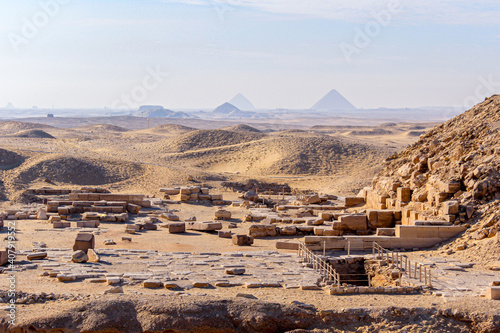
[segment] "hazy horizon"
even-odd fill
[[[74,109],[135,107],[146,104],[161,105],[169,109],[212,109],[242,92],[258,109],[308,109],[329,91],[335,89],[359,109],[437,106],[468,106],[500,91],[500,74],[497,60],[500,55],[500,3],[488,0],[471,3],[464,0],[420,1],[365,1],[313,0],[309,1],[187,0],[108,1],[50,0],[16,2],[0,0],[0,48],[0,72],[4,78],[0,84],[0,108],[11,102],[16,108],[70,108]]]

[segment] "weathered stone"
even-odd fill
[[[69,228],[71,227],[71,223],[69,222],[58,221],[54,221],[52,224],[52,227],[55,229]]]
[[[496,286],[491,286],[486,288],[486,298],[492,300],[500,300],[500,287]]]
[[[49,223],[53,223],[56,222],[61,221],[61,217],[58,215],[51,215],[48,219]]]
[[[168,226],[169,233],[175,234],[176,233],[184,233],[186,230],[186,226],[184,222],[181,222],[177,223],[169,223]]]
[[[59,282],[69,282],[76,281],[76,276],[71,274],[57,274],[57,278]]]
[[[107,277],[106,281],[108,285],[114,285],[118,284],[122,282],[122,278],[120,277]]]
[[[128,217],[128,213],[124,212],[126,213],[116,214],[114,215],[115,217],[116,222],[126,222],[129,216]]]
[[[245,235],[233,235],[232,237],[232,241],[234,245],[241,246],[249,246],[253,244],[253,237]]]
[[[111,294],[122,293],[124,292],[122,287],[120,286],[116,286],[114,287],[113,287],[104,291],[104,294]]]
[[[298,250],[299,248],[299,243],[291,242],[277,241],[276,244],[276,248],[279,249],[294,250]]]
[[[410,202],[411,200],[411,189],[407,187],[399,187],[397,190],[397,200],[401,202]]]
[[[168,289],[181,289],[176,283],[172,282],[166,282],[164,285],[165,288]]]
[[[163,217],[170,221],[178,221],[180,220],[179,216],[176,215],[172,213],[166,213],[162,214],[162,216]]]
[[[458,214],[459,212],[459,202],[455,200],[451,200],[453,201],[448,201],[444,203],[443,204],[443,214],[445,215]]]
[[[227,273],[225,274],[236,275],[241,275],[245,273],[246,272],[245,268],[226,268],[225,272]]]
[[[39,209],[38,209],[37,213],[37,217],[35,217],[39,220],[47,220],[48,218],[48,216],[46,210],[42,208],[41,208]]]
[[[163,287],[163,283],[161,281],[157,280],[146,280],[144,281],[143,282],[143,287],[146,288],[161,288]]]
[[[215,212],[215,219],[220,220],[227,220],[231,219],[232,214],[231,213],[231,212],[226,210],[220,209],[216,211]]]
[[[319,195],[311,195],[313,196],[309,196],[305,199],[305,203],[308,204],[316,204],[321,203],[321,197],[320,199]]]
[[[45,259],[47,256],[47,252],[35,252],[37,253],[28,254],[27,257],[28,260],[34,260]]]
[[[193,281],[193,287],[196,288],[206,288],[210,287],[210,284],[206,282],[199,281],[195,281],[194,283]]]
[[[154,224],[149,222],[147,222],[143,224],[143,228],[146,230],[157,230],[157,225]]]
[[[81,250],[86,253],[89,249],[94,249],[95,245],[95,239],[93,234],[85,233],[79,233],[76,238],[74,243],[73,250],[76,251]]]
[[[293,236],[297,234],[297,228],[293,226],[284,226],[286,227],[281,227],[279,230],[280,235],[289,236]]]
[[[273,237],[277,235],[277,230],[276,226],[272,225],[259,225],[255,224],[250,226],[249,231],[249,235],[255,238],[260,238],[269,236]]]
[[[258,201],[258,196],[256,192],[254,191],[247,191],[243,196],[244,199],[250,201],[254,201],[254,202]]]
[[[200,231],[214,231],[221,230],[222,228],[222,223],[218,222],[189,222],[186,227],[188,229]]]
[[[232,238],[232,233],[231,231],[219,230],[218,233],[218,237],[221,238]]]
[[[364,198],[362,197],[345,197],[344,202],[345,200],[345,206],[348,207],[352,207],[364,204],[365,202]]]
[[[104,240],[103,243],[105,245],[116,245],[116,242],[115,241],[111,239],[106,239],[108,240]]]
[[[88,261],[88,256],[84,251],[80,250],[77,251],[72,254],[72,256],[71,261],[75,263],[83,263]]]
[[[366,230],[367,228],[367,222],[366,215],[358,215],[352,214],[354,215],[350,215],[340,216],[339,221],[340,222],[334,222],[333,227],[333,229],[342,230],[354,230],[352,231],[361,230]]]
[[[98,254],[92,249],[88,249],[87,256],[88,254],[88,261],[94,263],[96,263],[100,261],[100,258]]]
[[[139,214],[141,207],[141,206],[134,204],[128,203],[126,208],[129,213],[134,214]]]

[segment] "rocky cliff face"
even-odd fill
[[[402,209],[404,223],[412,224],[414,220],[440,220],[458,224],[480,222],[467,231],[470,237],[477,240],[496,236],[500,226],[500,95],[495,95],[471,109],[422,135],[418,141],[403,151],[390,157],[383,170],[373,181],[373,187],[362,191],[369,205],[379,208],[391,208]]]

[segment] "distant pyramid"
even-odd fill
[[[337,91],[333,89],[315,104],[311,109],[320,110],[356,110],[356,107],[354,106],[345,98]]]
[[[229,114],[235,111],[238,112],[241,110],[235,106],[231,104],[226,102],[218,107],[212,111],[213,113],[222,114]]]
[[[246,111],[251,111],[256,110],[254,106],[245,96],[241,94],[237,94],[234,98],[229,101],[229,103],[237,107],[238,109]]]
[[[9,102],[6,106],[1,109],[8,109],[12,110],[10,109],[15,109],[14,105],[13,104]]]

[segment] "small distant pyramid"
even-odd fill
[[[11,103],[9,102],[6,106],[1,109],[15,109],[15,106]]]
[[[239,93],[229,101],[229,103],[235,106],[240,110],[248,111],[252,111],[256,109],[255,108],[254,106],[245,96],[240,93]]]
[[[225,102],[227,103],[222,104],[212,111],[213,113],[222,114],[226,114],[226,115],[236,111],[237,112],[241,111],[240,109],[230,103]]]
[[[352,105],[349,101],[340,94],[337,90],[333,89],[316,103],[311,109],[318,110],[356,110],[356,107]]]

